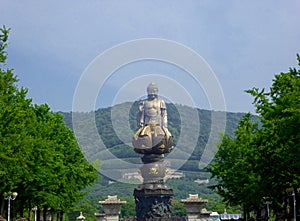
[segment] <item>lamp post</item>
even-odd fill
[[[7,194],[5,191],[4,195],[4,199],[7,200],[8,200],[8,214],[7,221],[10,221],[10,200],[15,200],[18,194],[16,193],[18,192],[13,192],[9,191]]]
[[[293,202],[294,210],[293,208],[294,216],[294,221],[296,221],[296,201],[295,192],[294,189],[292,193],[293,198]]]
[[[33,208],[32,209],[34,212],[34,221],[37,221],[37,206],[36,206]]]
[[[270,210],[269,205],[272,204],[272,201],[270,201],[269,202],[268,197],[264,197],[265,200],[267,200],[263,203],[267,205],[267,215],[268,221],[270,220]]]

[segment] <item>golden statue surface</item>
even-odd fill
[[[139,129],[134,136],[132,142],[135,152],[142,154],[160,154],[169,153],[173,148],[173,139],[171,134],[168,129],[167,108],[164,100],[158,98],[158,86],[154,83],[150,83],[147,88],[147,99],[141,101],[139,105],[138,122]]]

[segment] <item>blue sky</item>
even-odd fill
[[[13,68],[20,79],[19,85],[27,87],[29,91],[28,96],[33,98],[34,103],[48,103],[53,111],[71,111],[73,99],[79,80],[91,62],[100,54],[124,42],[147,38],[158,38],[174,41],[184,45],[199,54],[207,63],[213,71],[223,91],[227,110],[234,112],[253,112],[252,97],[243,91],[252,87],[265,88],[270,87],[274,74],[287,71],[291,67],[297,67],[296,54],[300,52],[300,31],[299,27],[300,15],[300,1],[296,0],[285,1],[281,0],[251,1],[229,0],[225,1],[207,0],[184,1],[172,0],[160,1],[156,0],[150,1],[133,0],[123,1],[110,0],[66,1],[1,0],[0,17],[0,24],[12,28],[10,36],[8,67]],[[197,106],[204,109],[210,109],[209,101],[205,96],[205,92],[198,89],[189,78],[188,74],[176,67],[161,62],[139,61],[122,67],[113,73],[102,88],[96,104],[96,108],[110,106],[122,87],[132,80],[148,74],[159,74],[167,78],[173,79],[184,88],[188,89]],[[170,86],[166,93],[166,100],[169,94],[179,93]]]

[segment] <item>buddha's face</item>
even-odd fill
[[[147,93],[148,91],[148,99],[152,100],[158,97],[158,89],[154,87],[152,88],[148,88]]]

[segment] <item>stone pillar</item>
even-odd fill
[[[108,198],[103,201],[99,201],[99,204],[103,206],[105,215],[104,217],[103,214],[95,214],[98,220],[99,221],[105,220],[106,221],[119,221],[119,216],[121,208],[122,205],[126,203],[126,201],[122,201],[115,196],[108,196]]]
[[[149,154],[145,155],[141,158],[144,164],[141,168],[141,174],[143,178],[143,183],[134,189],[134,194],[136,206],[136,211],[137,221],[160,220],[171,220],[171,200],[173,197],[173,190],[164,182],[164,178],[167,171],[165,165],[163,157],[161,155]]]
[[[202,206],[209,201],[202,199],[198,197],[198,194],[189,194],[189,197],[186,199],[182,199],[181,202],[182,203],[185,205],[188,221],[209,221],[209,216],[211,212],[208,211]]]

